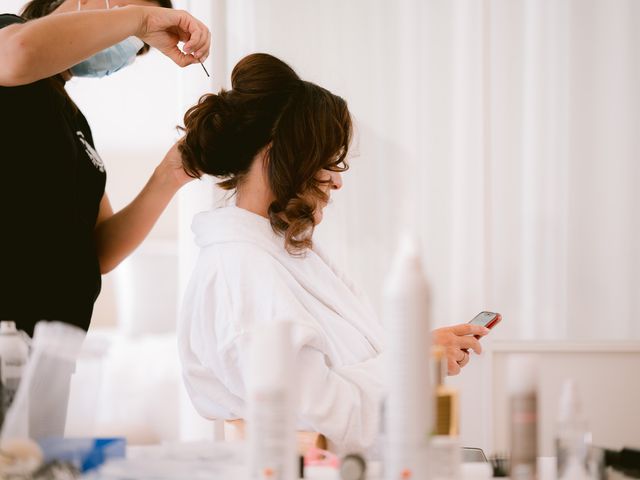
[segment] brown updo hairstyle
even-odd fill
[[[321,187],[329,181],[319,181],[317,175],[323,169],[342,172],[348,169],[346,158],[352,134],[351,117],[345,101],[327,90],[312,83],[301,80],[290,66],[273,56],[261,52],[245,57],[234,67],[231,78],[232,90],[205,95],[186,112],[184,119],[185,136],[180,146],[185,171],[195,179],[206,173],[224,180],[218,185],[227,190],[236,189],[250,168],[257,153],[267,145],[267,175],[270,188],[275,198],[269,207],[268,214],[273,231],[285,237],[285,248],[293,255],[303,254],[311,246],[314,226],[314,212],[318,204],[328,201],[328,196]]]

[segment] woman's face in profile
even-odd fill
[[[317,179],[321,181],[320,187],[328,196],[327,202],[322,202],[318,205],[316,207],[314,214],[314,223],[317,225],[323,220],[323,210],[327,205],[329,203],[332,190],[339,190],[342,186],[342,176],[340,172],[323,169],[316,175]]]

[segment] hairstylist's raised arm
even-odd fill
[[[169,57],[177,64],[183,67],[204,59],[209,55],[210,33],[206,26],[186,12],[157,7],[128,6],[116,9],[53,14],[21,24],[16,24],[0,29],[0,86],[14,86],[27,84],[63,72],[94,54],[131,36],[137,36],[151,46],[156,48]],[[180,41],[185,42],[184,53],[177,46]]]

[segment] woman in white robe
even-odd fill
[[[345,101],[322,88],[301,80],[284,62],[266,54],[253,54],[240,61],[232,75],[233,90],[205,97],[185,115],[185,137],[182,148],[186,170],[194,175],[209,174],[225,179],[222,186],[235,192],[237,205],[198,214],[192,224],[200,254],[185,296],[179,331],[179,348],[187,390],[198,412],[205,417],[230,420],[246,418],[246,387],[249,344],[253,326],[260,322],[288,321],[292,323],[298,399],[298,429],[322,433],[338,452],[362,451],[376,440],[383,389],[381,361],[384,334],[377,316],[365,298],[312,241],[313,228],[322,220],[322,211],[329,200],[331,191],[341,188],[352,124]],[[468,333],[485,334],[479,329],[438,330],[435,341],[448,346],[457,369],[468,362],[467,348],[480,352],[479,342]]]

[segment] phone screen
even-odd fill
[[[487,328],[491,328],[497,324],[501,319],[501,315],[495,312],[491,312],[483,311],[474,317],[469,323],[483,326]]]

